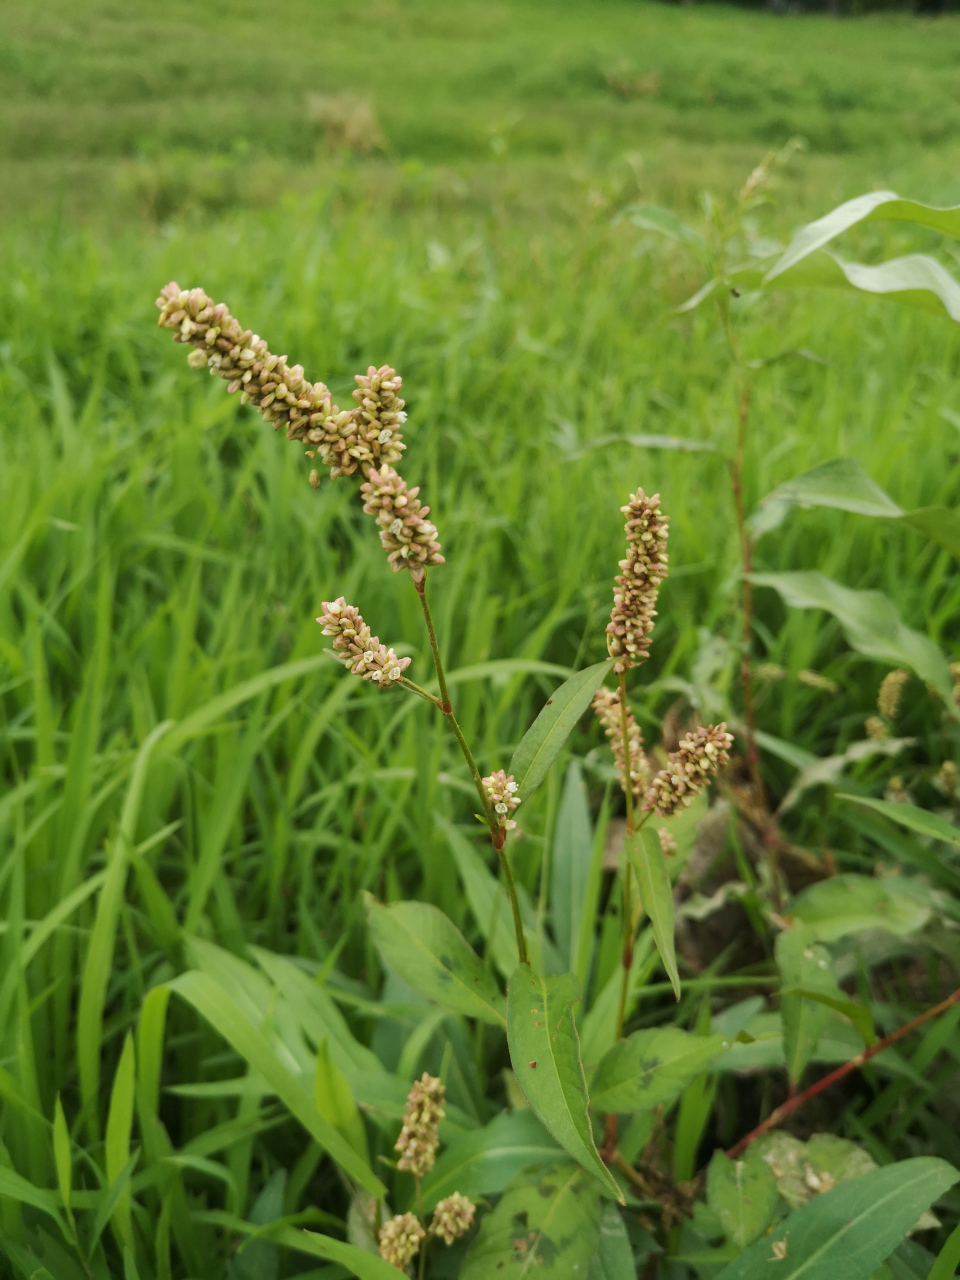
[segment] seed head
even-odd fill
[[[729,762],[729,750],[733,741],[732,735],[727,732],[725,723],[715,726],[701,727],[685,736],[676,752],[670,754],[668,767],[656,775],[646,793],[641,808],[646,811],[654,811],[658,816],[669,817],[690,803],[710,778]]]
[[[615,660],[614,669],[618,674],[640,664],[647,658],[656,614],[655,606],[659,587],[667,575],[667,519],[661,515],[658,493],[648,499],[641,488],[621,510],[626,515],[627,557],[619,562],[621,573],[615,578],[614,601],[610,623],[606,626],[608,652]]]
[[[879,689],[877,703],[877,708],[881,716],[886,720],[891,722],[895,719],[898,709],[903,686],[909,681],[910,675],[906,670],[896,669],[887,673],[882,682]]]
[[[394,469],[385,465],[376,470],[371,468],[367,481],[360,487],[364,498],[364,511],[375,516],[380,532],[381,543],[395,572],[408,568],[415,583],[423,580],[426,567],[444,563],[436,527],[427,518],[430,508],[421,505],[418,497],[419,487],[410,488]]]
[[[417,1217],[411,1212],[390,1218],[379,1231],[379,1253],[382,1259],[404,1273],[411,1260],[415,1257],[426,1234]]]
[[[666,828],[659,828],[657,831],[662,851],[665,856],[671,857],[676,854],[677,846],[676,840],[672,833]]]
[[[518,824],[508,816],[522,803],[516,793],[519,787],[512,775],[508,775],[501,769],[482,779],[484,790],[497,817],[498,825],[505,830],[512,830]]]
[[[593,708],[600,721],[609,740],[621,786],[625,789],[625,777],[620,692],[619,688],[612,690],[601,687],[593,697]],[[650,781],[650,766],[643,749],[641,731],[629,709],[627,715],[627,733],[630,756],[629,770],[631,791],[638,804]]]
[[[394,1148],[401,1153],[397,1168],[411,1172],[417,1177],[423,1177],[433,1168],[439,1143],[438,1128],[445,1113],[444,1106],[445,1087],[439,1078],[435,1078],[424,1072],[420,1080],[414,1082],[408,1096],[403,1118],[403,1126]]]
[[[889,737],[889,733],[887,723],[879,716],[870,715],[865,722],[865,730],[868,739],[876,741],[884,740]]]
[[[377,637],[372,635],[357,609],[341,597],[332,602],[322,602],[322,615],[316,619],[323,627],[323,634],[333,637],[333,647],[342,663],[353,673],[377,685],[382,689],[397,683],[411,660],[407,657],[399,658],[392,649],[382,645]]]
[[[183,290],[175,281],[163,287],[156,303],[160,311],[159,326],[173,331],[175,341],[191,345],[188,363],[194,369],[206,368],[228,382],[228,392],[241,391],[242,402],[252,404],[275,429],[285,428],[288,439],[306,442],[311,457],[319,452],[322,463],[330,467],[332,477],[352,474],[359,468],[367,475],[374,466],[398,462],[405,447],[400,428],[406,417],[397,393],[402,381],[389,366],[369,367],[366,375],[358,375],[357,408],[341,412],[323,382],[310,383],[300,365],[288,366],[286,357],[271,353],[265,340],[242,328],[223,303],[214,304],[202,289]]]
[[[429,1230],[429,1235],[441,1238],[448,1246],[467,1232],[472,1225],[477,1207],[467,1198],[455,1191],[453,1194],[437,1203]]]

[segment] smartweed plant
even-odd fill
[[[427,902],[366,900],[370,934],[387,968],[440,1009],[472,1021],[481,1046],[489,1028],[506,1037],[516,1107],[491,1124],[490,1145],[467,1134],[438,1159],[446,1110],[444,1081],[425,1072],[408,1092],[394,1161],[378,1157],[394,1179],[391,1193],[375,1173],[356,1105],[362,1091],[319,1051],[317,1107],[327,1126],[310,1129],[353,1188],[355,1229],[348,1244],[288,1226],[273,1232],[279,1242],[339,1262],[359,1276],[381,1277],[416,1264],[419,1277],[459,1275],[468,1280],[525,1273],[530,1264],[557,1277],[655,1275],[664,1254],[723,1269],[724,1280],[766,1275],[772,1263],[804,1268],[816,1248],[829,1247],[833,1274],[868,1276],[912,1228],[930,1226],[928,1208],[957,1178],[946,1162],[921,1157],[883,1169],[856,1144],[826,1135],[807,1144],[775,1128],[807,1101],[960,1000],[960,991],[880,1039],[865,1007],[847,999],[836,983],[824,939],[844,935],[822,928],[823,901],[786,903],[788,887],[772,862],[766,916],[776,927],[790,1098],[693,1180],[693,1161],[714,1096],[708,1081],[737,1050],[756,1043],[750,1017],[712,1019],[705,1004],[692,1032],[672,1025],[626,1031],[641,994],[659,964],[677,1001],[683,992],[676,954],[674,883],[687,858],[711,781],[735,795],[729,774],[734,737],[724,724],[695,724],[672,750],[648,750],[630,703],[629,677],[648,657],[660,590],[668,575],[668,522],[658,498],[637,487],[624,504],[626,551],[615,577],[605,660],[572,675],[548,700],[508,763],[484,773],[457,720],[428,596],[428,575],[445,563],[439,534],[416,487],[403,478],[405,414],[401,378],[387,365],[357,376],[353,408],[341,409],[324,383],[314,383],[198,288],[185,290],[173,281],[159,297],[160,324],[190,349],[188,364],[218,376],[315,462],[310,485],[354,478],[393,572],[408,574],[420,606],[434,666],[433,680],[413,681],[410,661],[372,634],[357,605],[341,596],[323,603],[318,622],[346,670],[390,698],[408,693],[431,704],[445,719],[462,753],[501,873],[499,889],[466,849],[475,915],[481,902],[491,914],[483,960],[448,917]],[[508,842],[517,810],[543,782],[575,725],[591,705],[609,742],[625,815],[620,864],[619,966],[585,997],[590,950],[568,944],[564,958],[517,887]],[[867,593],[825,588],[782,581],[819,575],[757,575],[753,566],[754,543],[796,504],[814,501],[862,512],[865,478],[841,458],[781,488],[749,520],[742,485],[752,376],[737,347],[729,311],[733,273],[724,265],[733,234],[719,221],[716,247],[688,229],[682,238],[702,245],[719,271],[690,305],[714,293],[740,379],[736,444],[729,468],[744,559],[741,660],[743,758],[770,856],[782,840],[764,792],[753,703],[752,586],[775,585],[787,601],[830,608],[853,634],[869,632]],[[957,718],[952,674],[899,623],[893,639],[852,640],[863,652],[900,660],[928,680]],[[802,232],[782,261],[752,283],[773,280],[855,219],[910,202],[864,197]],[[800,1093],[800,1075],[815,1053],[831,1009],[849,1021],[865,1043],[833,1072]],[[899,665],[884,679],[867,741],[886,740],[908,672]],[[665,1112],[681,1098],[672,1178],[659,1160]],[[925,812],[901,803],[893,821],[948,839]],[[765,181],[772,157],[740,192],[741,213]],[[856,1221],[857,1270],[843,1271],[850,1220]],[[634,210],[638,226],[673,227],[662,211]],[[501,893],[509,904],[513,942],[496,929]],[[950,520],[926,513],[924,526],[943,543]],[[514,1155],[505,1162],[486,1158],[497,1142]],[[861,800],[886,814],[897,805]],[[857,288],[864,276],[839,265]],[[505,999],[491,965],[507,979]],[[203,1013],[204,1003],[179,987]]]

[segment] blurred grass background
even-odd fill
[[[168,279],[201,286],[347,401],[354,372],[388,361],[403,373],[409,416],[404,473],[431,506],[448,561],[429,582],[450,669],[515,658],[567,668],[598,659],[623,532],[618,507],[637,484],[660,492],[671,519],[671,567],[646,680],[709,668],[725,689],[734,655],[709,639],[734,627],[737,552],[724,464],[715,454],[584,447],[600,435],[645,432],[730,444],[736,407],[728,362],[710,315],[674,312],[701,282],[681,249],[616,219],[631,200],[654,200],[697,220],[703,190],[727,200],[767,150],[800,135],[808,146],[778,172],[751,234],[784,241],[796,225],[877,184],[936,204],[960,203],[960,20],[881,15],[852,22],[623,0],[414,3],[142,3],[0,4],[0,694],[2,871],[8,918],[41,921],[103,865],[137,747],[165,717],[192,727],[155,764],[135,834],[150,872],[129,881],[105,996],[105,1081],[148,987],[180,963],[179,928],[241,953],[252,942],[333,967],[375,993],[381,973],[361,925],[358,890],[430,898],[471,930],[436,814],[472,824],[469,780],[429,707],[355,683],[320,656],[319,602],[344,593],[386,643],[413,656],[412,678],[429,679],[429,656],[410,584],[390,573],[350,480],[308,488],[306,461],[154,330],[153,297]],[[781,361],[759,380],[748,460],[748,503],[820,460],[849,453],[904,507],[958,502],[960,340],[948,322],[866,300],[801,294],[741,300],[740,319],[748,358],[800,347],[819,358]],[[761,544],[759,568],[818,568],[848,585],[889,591],[906,619],[960,657],[954,564],[920,538],[852,515],[800,512]],[[760,699],[761,727],[822,756],[861,736],[883,671],[848,650],[834,623],[758,595],[758,656],[789,672]],[[15,1061],[29,1104],[49,1117],[56,1091],[77,1116],[75,980],[88,954],[93,898],[29,965],[22,998],[1,1000],[5,1061]],[[484,768],[500,768],[558,676],[504,667],[455,684],[457,711]],[[866,782],[897,770],[920,789],[954,747],[925,691],[914,681],[898,730],[918,738],[912,759],[861,766]],[[793,837],[859,865],[856,838],[819,801],[791,815]],[[526,809],[515,856],[520,878],[534,894],[556,791],[547,787]],[[869,228],[843,248],[869,261],[920,247],[956,267],[949,248],[910,230]],[[226,1117],[227,1102],[171,1102],[167,1124],[181,1142]],[[50,1177],[33,1128],[9,1126],[4,1138],[15,1168]],[[171,1080],[231,1067],[189,1035],[177,1049]],[[637,700],[650,741],[675,694],[661,685]],[[287,1148],[272,1138],[257,1139],[256,1185]],[[839,685],[833,696],[794,679],[811,667]],[[587,721],[571,745],[581,755],[601,739]],[[766,761],[775,794],[787,789],[789,769]],[[273,667],[303,661],[280,680],[246,686]],[[15,965],[17,929],[2,944]]]

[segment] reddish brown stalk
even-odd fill
[[[774,1110],[769,1117],[726,1152],[729,1159],[736,1159],[757,1139],[789,1117],[809,1100],[849,1074],[886,1049],[904,1038],[920,1026],[960,1002],[960,988],[946,999],[917,1017],[868,1048]]]
[[[743,487],[743,472],[750,407],[751,387],[749,380],[743,379],[738,405],[738,428],[735,454],[729,465],[743,569],[742,592],[743,614],[741,640],[740,673],[744,715],[743,734],[746,750],[745,757],[762,823],[761,835],[770,865],[774,906],[778,912],[782,910],[782,902],[777,851],[777,834],[766,796],[756,742],[756,730],[752,683],[753,605],[751,575],[753,571],[753,544],[747,519]]]

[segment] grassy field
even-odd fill
[[[660,493],[671,520],[671,566],[638,715],[651,738],[691,672],[733,703],[738,550],[724,462],[713,453],[588,446],[607,434],[660,433],[732,447],[736,386],[711,315],[674,310],[702,282],[685,251],[617,218],[632,200],[656,201],[701,222],[700,192],[728,202],[765,151],[800,135],[808,145],[777,173],[752,234],[785,242],[794,226],[875,185],[940,204],[959,203],[960,21],[881,17],[855,22],[642,3],[283,3],[263,5],[1,3],[0,202],[0,893],[6,919],[0,983],[0,1163],[45,1188],[57,1185],[50,1124],[59,1095],[72,1133],[81,1208],[112,1164],[103,1132],[115,1067],[149,989],[187,966],[196,937],[246,957],[251,944],[294,957],[332,982],[360,1035],[394,1069],[415,1016],[370,1016],[384,976],[363,926],[360,890],[432,900],[476,938],[451,861],[444,820],[473,835],[469,777],[431,707],[354,682],[320,653],[319,602],[344,594],[426,684],[431,663],[414,592],[389,570],[350,480],[308,487],[309,463],[156,332],[153,298],[168,279],[202,287],[347,402],[353,374],[388,361],[402,373],[409,416],[405,473],[431,506],[448,563],[431,575],[431,592],[461,720],[485,770],[500,768],[563,670],[599,660],[622,529],[619,507],[636,484]],[[800,348],[818,358],[777,362],[758,382],[746,469],[748,507],[782,481],[827,458],[850,454],[904,508],[959,501],[960,333],[946,321],[878,302],[798,292],[740,301],[738,318],[747,359]],[[133,1195],[168,1215],[177,1275],[225,1275],[226,1244],[209,1210],[245,1215],[275,1169],[288,1169],[287,1211],[312,1203],[346,1212],[335,1170],[313,1158],[300,1129],[270,1103],[165,1093],[158,1112],[183,1161],[172,1192],[157,1172],[168,1152],[147,1140]],[[917,535],[841,512],[798,513],[760,544],[759,569],[818,569],[849,586],[886,590],[906,620],[960,659],[955,564]],[[760,727],[821,757],[862,738],[884,668],[849,651],[836,624],[758,592],[757,657],[789,673],[760,694]],[[862,1124],[863,1095],[842,1099],[828,1121],[888,1158],[933,1149],[954,1159],[956,1100],[946,1086],[887,1130],[888,1107]],[[860,765],[859,781],[879,793],[895,773],[926,803],[937,767],[957,746],[920,682],[912,682],[896,732],[917,739],[898,759]],[[240,1059],[174,1001],[165,1053],[137,1047],[166,1086],[209,1082],[240,1071]],[[479,1120],[503,1100],[499,1066],[485,1077],[473,1047],[440,1028],[405,1070],[456,1060],[451,1100]],[[820,792],[786,821],[794,841],[860,869],[875,856]],[[536,899],[560,783],[530,801],[514,853],[519,879]],[[843,246],[868,261],[921,248],[957,265],[932,235],[870,228]],[[373,149],[335,150],[338,127],[304,96],[350,94],[373,109],[339,101]],[[18,1276],[36,1224],[5,1198],[2,1229]],[[589,762],[595,810],[604,791],[599,729],[585,720],[570,747]],[[895,1026],[923,998],[910,973],[898,974],[878,1017]],[[784,795],[793,771],[773,755],[763,761],[774,796]],[[200,1213],[185,1240],[177,1234],[178,1194]],[[810,669],[837,684],[832,694],[795,678]]]

